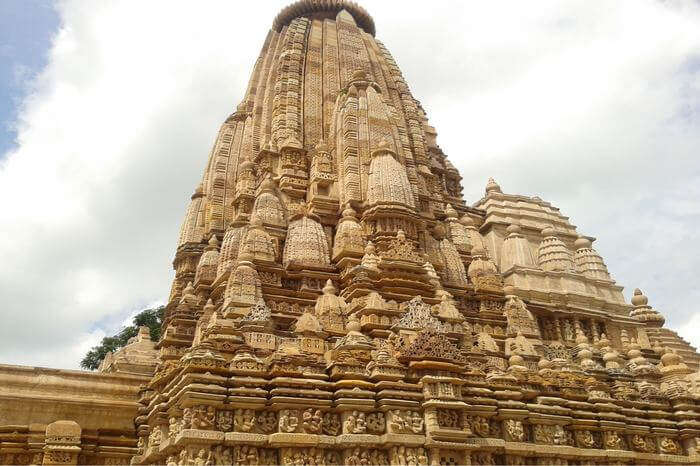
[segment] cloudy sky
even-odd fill
[[[0,3],[0,324],[0,362],[75,368],[86,350],[114,331],[138,309],[165,300],[172,277],[171,265],[177,233],[189,196],[199,179],[219,124],[237,105],[272,19],[288,1],[76,1],[8,0]],[[700,10],[697,2],[647,0],[503,2],[420,1],[360,1],[375,18],[379,38],[388,46],[437,130],[440,145],[463,174],[467,201],[478,201],[489,176],[495,177],[505,192],[540,196],[562,209],[582,233],[593,236],[615,279],[629,292],[639,286],[667,319],[667,324],[700,346],[700,295],[694,279],[700,267]]]

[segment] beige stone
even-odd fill
[[[213,464],[356,465],[539,464],[699,464],[700,355],[664,325],[664,318],[638,289],[629,305],[592,243],[556,207],[536,197],[508,194],[490,178],[483,198],[469,206],[462,197],[461,177],[436,143],[436,133],[387,49],[376,39],[374,21],[364,9],[346,0],[301,0],[284,9],[275,20],[256,63],[246,95],[220,129],[206,169],[186,211],[175,254],[175,274],[159,342],[152,342],[143,330],[126,347],[106,357],[97,374],[0,365],[0,464],[155,464],[204,466]]]

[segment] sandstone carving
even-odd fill
[[[96,373],[0,365],[0,464],[164,464],[171,466],[248,465],[485,465],[700,464],[700,354],[664,325],[664,318],[638,289],[628,304],[589,236],[582,235],[557,208],[539,198],[506,193],[494,179],[488,180],[483,197],[470,205],[463,199],[460,174],[438,145],[435,132],[388,49],[376,38],[373,19],[362,7],[345,0],[300,0],[285,8],[273,22],[242,101],[221,126],[203,176],[189,202],[175,250],[174,277],[159,341],[152,341],[144,328],[123,348],[107,356]]]

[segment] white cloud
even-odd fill
[[[468,202],[479,199],[488,176],[495,176],[506,192],[538,195],[562,208],[583,233],[600,237],[597,245],[614,275],[623,285],[641,287],[674,326],[699,345],[700,337],[687,323],[697,316],[694,305],[700,297],[690,281],[698,265],[699,181],[700,36],[700,10],[693,2],[655,2],[651,1],[502,3],[437,2],[428,9],[425,2],[361,2],[375,18],[379,37],[389,48],[438,131],[438,141],[463,174]],[[155,2],[75,2],[59,3],[63,24],[54,41],[47,66],[23,106],[19,123],[19,146],[0,163],[0,197],[4,202],[0,225],[0,292],[4,325],[0,331],[0,362],[76,367],[85,349],[128,319],[136,309],[167,297],[176,236],[189,195],[200,177],[218,126],[239,102],[272,18],[288,2]]]

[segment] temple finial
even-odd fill
[[[498,185],[494,179],[494,178],[490,177],[488,180],[485,190],[486,194],[493,193],[502,193],[500,186]]]

